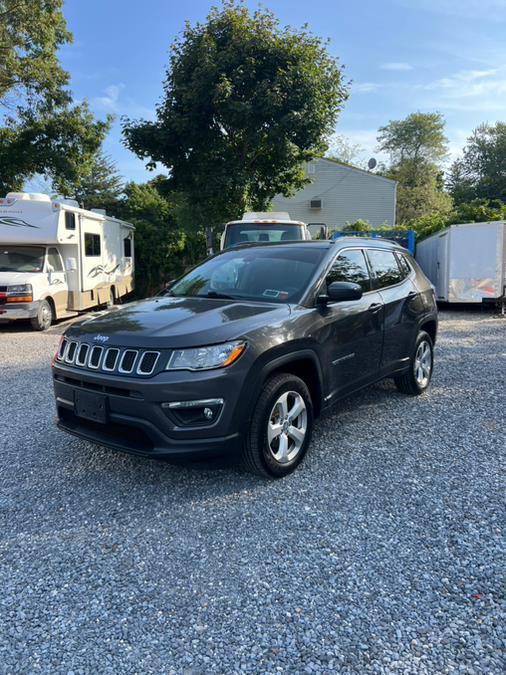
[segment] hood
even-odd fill
[[[26,284],[33,283],[31,282],[42,273],[9,272],[0,272],[0,286],[12,285],[17,284]]]
[[[252,330],[264,325],[273,325],[277,321],[286,319],[291,313],[288,305],[190,297],[182,298],[160,297],[136,302],[118,310],[112,310],[96,317],[71,326],[66,332],[66,336],[80,338],[101,336],[101,342],[110,345],[146,347],[150,348],[159,347],[188,347],[218,343],[245,336]]]

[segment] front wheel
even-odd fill
[[[47,300],[42,300],[39,302],[38,311],[36,317],[32,318],[31,321],[32,328],[37,331],[44,331],[48,329],[51,325],[54,319],[53,312],[51,306]]]
[[[405,373],[394,378],[395,384],[400,391],[409,395],[419,395],[427,389],[431,380],[433,369],[433,343],[431,338],[427,332],[421,331],[418,335],[410,362],[409,370]]]
[[[281,478],[293,472],[305,455],[311,438],[313,422],[313,407],[310,393],[304,381],[296,376],[286,372],[273,376],[266,382],[256,404],[244,448],[243,457],[246,468],[259,475],[274,478]]]

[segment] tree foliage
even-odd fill
[[[264,209],[276,193],[287,195],[306,183],[301,162],[322,154],[347,92],[338,63],[328,54],[325,44],[306,29],[296,30],[281,27],[272,13],[263,9],[251,14],[245,6],[232,0],[226,0],[221,8],[213,8],[205,23],[187,24],[182,36],[173,44],[164,89],[164,99],[158,107],[156,122],[126,120],[124,124],[125,144],[140,157],[149,160],[149,166],[159,162],[170,170],[171,187],[176,191],[186,193],[198,222],[217,223],[239,215],[248,207]]]
[[[177,203],[161,194],[157,188],[157,180],[144,184],[128,183],[124,189],[124,196],[116,208],[119,216],[135,225],[136,293],[138,297],[144,297],[157,292],[169,281],[183,273],[186,267],[197,262],[205,256],[204,234],[185,232],[176,221]]]
[[[388,125],[380,128],[378,134],[379,150],[390,154],[390,164],[385,174],[399,183],[397,195],[397,223],[408,224],[423,216],[437,214],[446,217],[452,210],[452,198],[443,191],[444,185],[441,163],[447,152],[447,140],[444,133],[444,119],[440,113],[417,113],[409,114],[405,120],[390,121]]]
[[[4,110],[0,125],[0,195],[14,189],[21,189],[25,181],[38,174],[51,181],[55,190],[60,192],[70,184],[76,185],[90,169],[93,155],[98,150],[110,124],[110,118],[102,122],[94,119],[86,103],[72,105],[71,94],[67,87],[69,76],[59,63],[57,49],[71,40],[62,11],[63,0],[0,0],[0,105]]]
[[[0,0],[0,104],[9,108],[12,104],[11,95],[29,101],[32,106],[37,100],[52,101],[61,104],[69,100],[68,94],[64,88],[68,83],[68,75],[60,66],[57,56],[58,48],[71,41],[72,36],[67,30],[65,18],[62,13],[63,0]]]
[[[33,111],[21,111],[17,120],[9,119],[4,127],[0,127],[0,194],[5,194],[9,191],[22,189],[24,182],[39,173],[51,181],[56,192],[63,194],[73,193],[75,186],[80,184],[81,179],[91,171],[94,155],[99,149],[109,127],[110,120],[96,122],[86,103],[71,107],[67,106],[46,112],[41,110]]]
[[[506,203],[506,122],[498,122],[494,125],[482,124],[476,128],[468,139],[463,151],[463,156],[455,161],[451,168],[448,179],[448,188],[456,202],[460,203],[472,199],[499,199]]]
[[[118,172],[116,165],[111,158],[99,151],[92,159],[89,168],[89,172],[85,175],[81,177],[74,189],[70,186],[64,192],[78,201],[80,205],[87,209],[96,208],[104,208],[108,212],[113,214],[123,190],[123,181]]]

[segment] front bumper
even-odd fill
[[[28,303],[6,303],[0,304],[0,321],[5,320],[25,320],[37,317],[39,305],[38,301]]]
[[[225,455],[239,455],[242,445],[241,420],[248,419],[247,405],[239,394],[244,384],[244,375],[238,368],[234,373],[217,370],[198,373],[184,371],[176,372],[164,372],[149,379],[113,376],[85,371],[57,363],[53,369],[53,379],[57,411],[57,424],[59,428],[74,435],[111,448],[151,457],[180,459],[209,457]],[[170,402],[220,398],[224,400],[223,407],[213,423],[196,426],[180,426],[160,404]],[[107,398],[107,420],[105,424],[84,419],[76,414],[75,391],[93,391]]]

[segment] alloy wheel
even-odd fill
[[[419,387],[423,389],[427,386],[430,379],[432,367],[432,353],[430,345],[426,340],[422,340],[417,347],[414,363],[414,373],[415,379]]]
[[[279,396],[272,409],[268,421],[267,436],[269,452],[276,461],[282,464],[286,464],[294,460],[301,450],[306,436],[307,428],[307,409],[304,399],[298,392],[288,391]]]

